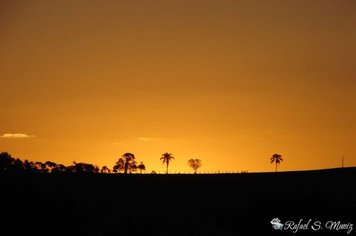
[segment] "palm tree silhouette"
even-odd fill
[[[281,161],[283,161],[282,155],[278,154],[275,153],[275,155],[274,153],[270,159],[271,160],[271,164],[274,163],[276,164],[276,170],[275,170],[277,173],[277,165],[280,164]]]
[[[163,164],[166,163],[166,174],[168,174],[168,170],[169,162],[174,159],[173,155],[171,153],[167,153],[167,152],[161,155],[163,156],[159,159],[162,160]]]

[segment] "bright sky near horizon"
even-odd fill
[[[145,163],[148,171],[154,170],[163,172],[165,168],[159,159],[163,152],[171,152],[176,158],[169,167],[172,172],[188,172],[187,159],[198,158],[204,163],[200,171],[275,171],[269,160],[273,153],[283,154],[284,160],[279,170],[297,170],[340,167],[342,155],[346,166],[356,166],[356,2],[347,0],[327,1],[231,1],[224,0],[190,1],[177,0],[154,1],[35,0],[21,1],[0,1],[0,137],[0,151],[7,151],[14,156],[35,161],[53,161],[69,165],[73,161],[112,166],[124,152],[133,152],[138,160]]]

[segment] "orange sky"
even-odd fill
[[[37,161],[50,160],[65,164],[75,161],[111,166],[125,151],[134,153],[138,161],[144,161],[148,170],[164,171],[165,167],[158,161],[163,152],[172,152],[176,158],[170,166],[171,171],[188,172],[187,159],[198,158],[204,162],[201,171],[275,171],[268,158],[275,152],[283,155],[285,160],[280,166],[280,170],[295,170],[337,167],[341,165],[341,157],[345,156],[345,166],[356,166],[356,1],[185,1],[181,0],[171,1],[92,1],[88,0],[60,1],[49,0],[21,1],[0,1],[0,134],[25,134],[30,137],[13,137],[3,136],[0,140],[0,150],[22,158]]]

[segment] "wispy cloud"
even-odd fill
[[[158,138],[146,137],[141,137],[137,138],[138,141],[145,142],[151,142],[155,141],[162,140],[162,138]]]
[[[3,138],[33,138],[36,136],[32,135],[18,133],[14,134],[7,133],[5,134],[4,134],[0,137]]]

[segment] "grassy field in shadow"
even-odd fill
[[[153,235],[157,236],[182,235],[241,235],[255,235],[255,233],[276,234],[288,234],[292,231],[277,231],[272,229],[270,221],[277,216],[281,221],[305,219],[325,221],[332,220],[356,223],[356,190],[354,183],[356,176],[356,168],[342,168],[325,170],[275,173],[214,174],[169,175],[147,174],[136,174],[127,175],[119,174],[0,174],[1,192],[1,213],[5,218],[1,224],[1,235],[69,235]],[[326,230],[303,232],[314,235],[346,235],[345,231],[330,231]]]

